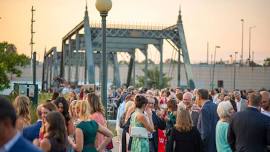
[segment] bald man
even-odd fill
[[[267,91],[261,91],[260,93],[262,97],[261,108],[261,113],[267,115],[269,118],[270,116],[270,93]]]
[[[193,98],[193,94],[189,92],[185,92],[187,93],[184,93],[183,98],[183,102],[186,107],[187,110],[189,110],[192,120],[192,124],[193,126],[197,126],[197,125],[199,114],[198,112],[192,110],[193,103],[192,98]]]

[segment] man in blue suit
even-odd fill
[[[41,152],[41,150],[40,150],[33,145],[28,141],[22,137],[20,133],[18,132],[17,131],[15,127],[16,121],[16,113],[14,108],[10,102],[5,98],[1,96],[0,97],[0,152]]]
[[[270,118],[259,112],[262,98],[260,94],[258,92],[254,92],[254,93],[249,94],[248,101],[248,106],[244,111],[236,113],[231,121],[229,125],[227,138],[232,150],[238,152],[267,152],[267,145],[270,145]]]
[[[197,93],[196,97],[199,103],[202,103],[202,107],[200,112],[199,115],[197,127],[201,135],[201,138],[203,142],[203,148],[205,152],[216,152],[215,133],[217,121],[218,121],[217,108],[216,104],[209,100],[209,97],[208,90],[203,89],[199,89]]]
[[[38,118],[37,122],[32,125],[29,126],[23,129],[22,133],[23,137],[30,141],[31,142],[33,142],[34,139],[39,138],[39,134],[41,126],[42,126],[41,109],[43,105],[41,103],[37,108],[37,112]]]

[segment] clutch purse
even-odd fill
[[[130,132],[131,137],[145,138],[149,138],[148,135],[148,131],[143,127],[131,127],[131,134]]]

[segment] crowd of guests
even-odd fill
[[[117,116],[117,123],[116,128],[120,144],[120,151],[125,152],[131,151],[132,152],[148,151],[153,152],[222,152],[240,151],[253,152],[265,152],[270,150],[270,92],[264,89],[257,91],[253,90],[243,91],[235,90],[230,92],[223,89],[218,89],[210,91],[205,89],[185,90],[178,88],[174,89],[152,90],[143,89],[138,90],[131,87],[125,90],[119,89],[112,94],[120,100]]]
[[[117,109],[116,129],[119,145],[117,149],[121,152],[214,152],[229,152],[233,151],[256,152],[265,152],[269,151],[270,139],[270,94],[268,90],[228,91],[223,89],[209,90],[204,89],[184,90],[180,88],[156,90],[143,88],[137,89],[133,87],[126,88],[112,89],[109,94],[111,98],[115,99]],[[38,120],[31,125],[30,107],[31,102],[27,96],[17,96],[14,101],[10,101],[4,97],[0,97],[0,152],[32,151],[59,152],[104,152],[111,151],[113,147],[112,139],[113,135],[108,128],[105,116],[105,111],[98,92],[86,89],[79,91],[75,91],[70,89],[65,96],[62,93],[54,92],[51,98],[44,101],[39,104],[36,109]]]

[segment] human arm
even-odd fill
[[[235,138],[236,140],[235,134],[233,128],[233,119],[230,124],[229,124],[227,136],[228,143],[230,146],[230,147],[232,150],[233,152],[235,149]]]
[[[157,128],[163,130],[166,128],[166,124],[165,120],[161,118],[154,112],[153,111],[152,117],[155,128]]]
[[[51,145],[49,139],[45,138],[40,142],[40,147],[42,151],[47,152],[51,151]]]
[[[146,110],[147,116],[146,116],[143,114],[138,114],[136,118],[139,122],[141,122],[146,129],[150,132],[154,132],[154,127],[152,119],[152,112],[150,108],[146,108]]]
[[[74,150],[80,152],[83,150],[83,141],[84,139],[82,130],[80,128],[76,128],[75,131],[75,137],[76,141],[74,143],[73,140],[69,137],[68,136],[68,141]]]
[[[109,144],[112,139],[113,135],[111,131],[107,128],[99,124],[98,125],[98,132],[102,134],[106,137],[103,143],[97,147],[97,151],[101,151],[105,149],[105,147]]]
[[[209,112],[208,111],[206,108],[202,108],[201,111],[201,131],[200,129],[201,138],[204,144],[205,143],[208,141],[209,137],[209,136],[211,132],[212,131],[210,127],[212,127],[208,124],[210,124]]]

